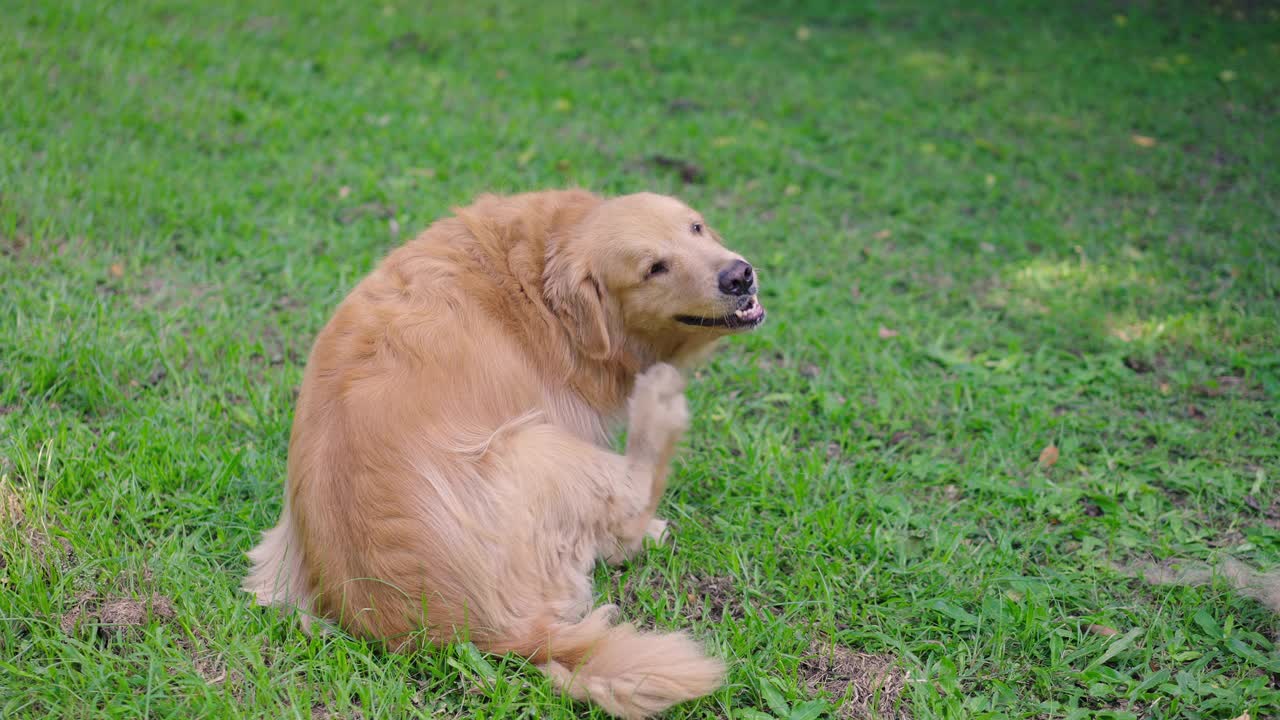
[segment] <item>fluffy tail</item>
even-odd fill
[[[598,608],[578,623],[552,625],[546,629],[545,642],[533,656],[546,661],[538,667],[560,688],[576,699],[590,700],[612,715],[629,720],[638,720],[652,716],[675,704],[703,696],[717,689],[724,682],[725,666],[721,661],[707,656],[698,644],[683,633],[660,634],[641,632],[630,624],[612,625],[617,606],[607,605]]]
[[[303,565],[302,546],[297,537],[288,505],[286,501],[279,523],[273,528],[265,532],[260,543],[247,554],[251,564],[251,570],[242,582],[242,589],[255,595],[258,604],[292,607],[300,611],[301,624],[304,631],[310,632],[311,595]]]

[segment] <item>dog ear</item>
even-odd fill
[[[608,357],[614,348],[610,307],[611,302],[597,280],[588,273],[574,278],[563,278],[547,284],[547,298],[552,308],[560,318],[575,341],[591,359],[602,360]]]

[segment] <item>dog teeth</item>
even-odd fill
[[[746,307],[735,311],[735,316],[741,319],[745,319],[757,316],[760,310],[760,307],[755,297],[753,296]]]

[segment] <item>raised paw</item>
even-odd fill
[[[660,456],[668,453],[688,426],[689,415],[685,398],[683,393],[685,382],[679,371],[669,364],[659,363],[638,376],[630,401],[628,438],[628,455],[639,454],[655,460]]]

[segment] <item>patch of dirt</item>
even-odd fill
[[[736,590],[739,584],[732,577],[719,575],[703,576],[685,576],[673,586],[661,575],[655,574],[644,580],[639,580],[633,575],[620,585],[617,602],[624,610],[640,602],[639,588],[646,586],[652,589],[657,596],[671,598],[679,597],[676,593],[683,593],[685,601],[682,614],[690,619],[697,620],[705,616],[710,620],[722,621],[727,618],[741,619],[745,616],[741,593]],[[620,579],[621,570],[615,572],[615,581]],[[630,618],[635,622],[642,618]]]
[[[171,601],[165,596],[155,593],[143,600],[116,596],[103,598],[91,593],[78,595],[72,608],[63,615],[59,622],[60,629],[67,634],[74,634],[81,627],[94,626],[98,636],[105,640],[122,638],[135,639],[141,636],[142,630],[154,621],[167,622],[175,619],[176,615]]]
[[[902,695],[909,677],[896,666],[896,657],[879,653],[859,652],[847,647],[815,639],[800,662],[800,676],[809,692],[814,694],[825,693],[837,704],[836,716],[851,719],[870,717],[886,720],[909,720],[911,716],[906,700]]]
[[[440,55],[440,50],[418,34],[414,32],[407,32],[396,37],[387,43],[387,49],[394,56],[412,55],[421,57],[430,60],[438,59]]]
[[[1152,363],[1142,358],[1135,356],[1126,356],[1123,360],[1124,365],[1133,372],[1140,374],[1150,373],[1155,369]]]
[[[360,709],[353,709],[349,715],[340,711],[331,709],[326,705],[319,703],[315,703],[311,709],[313,720],[361,720],[365,717]]]
[[[339,212],[337,216],[338,222],[343,225],[349,225],[367,216],[385,220],[394,218],[396,212],[394,208],[385,204],[374,202],[370,202],[347,208]]]
[[[688,603],[686,614],[692,617],[699,617],[706,611],[712,619],[722,621],[727,618],[742,619],[744,615],[740,594],[736,589],[736,584],[733,579],[727,576],[695,577],[685,579],[684,586],[690,588],[686,595]]]
[[[684,98],[676,98],[668,103],[667,108],[671,114],[676,114],[686,112],[696,112],[704,109],[704,105],[695,100]]]
[[[650,157],[650,162],[660,168],[676,170],[684,183],[697,184],[704,182],[706,178],[706,171],[699,165],[691,161],[659,154]]]
[[[884,720],[910,720],[911,714],[903,693],[908,679],[905,673],[896,667],[896,658],[890,655],[859,652],[847,647],[824,640],[814,640],[798,668],[805,687],[813,694],[826,694],[837,706],[835,716],[846,719],[877,718]]]

